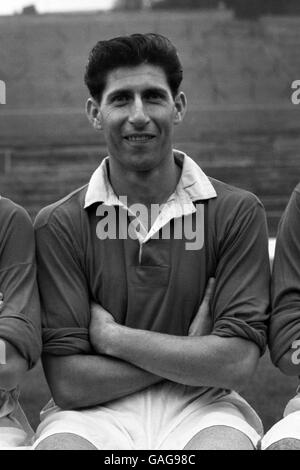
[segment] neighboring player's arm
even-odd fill
[[[24,375],[28,369],[28,364],[26,360],[20,353],[12,344],[7,341],[0,338],[0,390],[13,390],[21,382]]]
[[[23,209],[12,206],[11,210],[7,215],[5,222],[5,236],[1,236],[0,283],[1,288],[0,317],[0,389],[10,390],[16,387],[21,381],[26,371],[36,363],[41,351],[41,335],[39,319],[40,312],[36,282],[34,235],[30,219]]]
[[[273,362],[287,375],[300,376],[300,185],[298,185],[291,197],[289,203],[281,220],[277,236],[276,249],[273,267],[272,288],[272,314],[270,323],[269,346]]]

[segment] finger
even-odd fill
[[[207,311],[208,307],[209,306],[210,306],[211,299],[215,284],[215,280],[214,278],[210,278],[207,284],[206,290],[205,291],[204,296],[201,303],[199,307],[199,311]]]
[[[205,292],[204,296],[204,300],[207,302],[209,301],[212,295],[213,289],[214,291],[215,283],[215,278],[211,277],[212,278],[209,278]]]
[[[93,310],[95,311],[98,307],[99,306],[95,301],[91,301],[90,303],[90,307],[92,311]]]

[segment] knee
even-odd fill
[[[69,433],[60,433],[48,437],[41,441],[35,449],[36,450],[96,450],[96,448],[87,440],[75,434]]]
[[[238,430],[227,426],[218,425],[216,426],[212,426],[201,431],[190,441],[185,448],[187,450],[254,450],[254,446],[250,440],[245,434]]]
[[[289,438],[284,438],[272,444],[264,450],[300,450],[300,441],[299,439]]]

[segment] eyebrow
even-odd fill
[[[166,90],[164,88],[156,86],[149,86],[142,90],[142,94],[152,92],[160,94],[166,97],[168,94]],[[107,99],[110,100],[117,96],[121,94],[132,94],[133,90],[129,87],[125,88],[120,88],[115,90],[108,94]]]

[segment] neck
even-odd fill
[[[181,175],[181,169],[175,162],[173,155],[157,167],[147,171],[133,171],[119,166],[118,162],[112,159],[109,160],[109,176],[110,182],[115,192],[119,196],[127,196],[128,203],[129,205],[137,203],[143,204],[147,206],[151,204],[163,204],[175,190]]]

